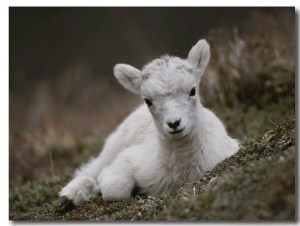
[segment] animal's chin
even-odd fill
[[[178,130],[170,131],[166,132],[169,138],[179,140],[177,139],[181,139],[185,137],[186,135],[185,130],[183,129]]]
[[[168,133],[173,135],[182,133],[184,129],[182,129],[178,130],[171,131]]]

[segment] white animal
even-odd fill
[[[60,191],[60,202],[63,207],[68,208],[73,207],[101,192],[103,200],[117,200],[129,198],[134,188],[138,187],[142,192],[152,196],[161,196],[176,191],[185,183],[199,180],[206,171],[210,170],[218,163],[238,151],[239,147],[238,141],[229,137],[221,121],[209,110],[202,106],[199,95],[199,84],[202,76],[208,64],[210,56],[210,48],[206,40],[200,40],[189,52],[187,59],[183,59],[166,55],[154,60],[145,66],[142,71],[126,64],[117,64],[114,68],[114,74],[120,84],[132,92],[140,95],[145,103],[138,108],[123,121],[112,135],[108,138],[100,155],[76,171],[75,178]]]

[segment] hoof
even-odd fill
[[[60,207],[59,212],[68,212],[74,209],[75,207],[75,206],[72,200],[69,199],[65,196],[61,196],[63,197],[60,197],[59,201]]]

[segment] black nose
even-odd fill
[[[173,129],[175,129],[180,125],[181,119],[177,120],[176,120],[172,122],[167,122],[168,126]]]

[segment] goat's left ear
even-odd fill
[[[114,75],[117,79],[120,84],[127,89],[132,92],[138,94],[140,93],[140,89],[142,81],[141,71],[130,65],[126,64],[118,64],[114,66]]]
[[[187,61],[192,65],[195,70],[195,75],[199,81],[203,74],[209,62],[210,56],[210,47],[206,40],[205,39],[201,39],[203,40],[200,40],[193,46],[188,55]]]

